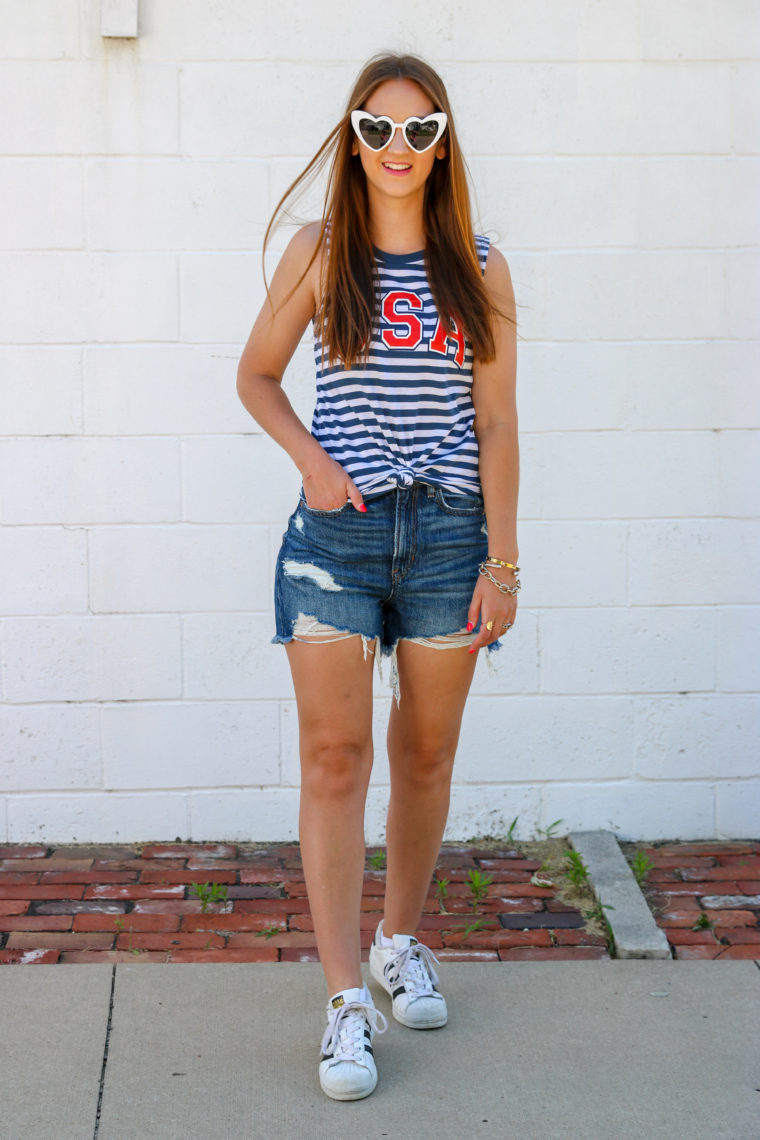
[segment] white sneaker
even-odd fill
[[[447,1009],[445,999],[437,989],[438,977],[433,964],[439,961],[429,948],[410,935],[393,934],[393,947],[385,948],[379,943],[383,925],[381,921],[372,943],[369,962],[372,976],[393,997],[392,1010],[394,1018],[406,1026],[417,1029],[429,1029],[444,1026],[447,1021]]]
[[[371,1043],[375,1032],[382,1033],[387,1029],[387,1020],[375,1007],[369,989],[365,987],[344,989],[332,997],[327,1006],[328,1023],[321,1044],[321,1055],[319,1067],[319,1078],[322,1089],[331,1098],[344,1101],[360,1099],[369,1095],[377,1085],[377,1072]],[[384,1023],[381,1029],[378,1024],[378,1018]]]

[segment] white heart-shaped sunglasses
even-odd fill
[[[416,152],[421,153],[429,149],[436,144],[446,129],[447,115],[442,112],[436,112],[424,117],[409,117],[402,123],[394,122],[388,115],[374,116],[363,110],[353,110],[351,114],[351,122],[356,135],[363,144],[375,152],[383,150],[390,144],[397,128],[401,129],[404,138],[408,146]]]

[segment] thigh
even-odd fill
[[[405,755],[449,756],[452,762],[457,745],[463,712],[475,669],[476,656],[469,653],[467,645],[456,648],[436,648],[403,638],[397,644],[397,663],[401,699],[392,703],[389,726],[389,749],[403,761]]]
[[[371,740],[373,667],[374,649],[362,637],[354,635],[337,640],[289,641],[286,647],[296,695],[301,741],[319,749],[332,746],[350,746],[360,749],[365,748]]]

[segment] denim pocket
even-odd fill
[[[438,487],[436,491],[435,499],[438,506],[448,514],[458,516],[476,516],[484,513],[484,504],[482,496],[470,493],[460,493]]]
[[[310,515],[327,517],[340,515],[353,505],[350,500],[346,500],[346,503],[339,507],[330,509],[319,509],[309,506],[304,497],[301,496],[299,506]]]

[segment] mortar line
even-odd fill
[[[100,1079],[93,1140],[97,1140],[99,1131],[105,1082],[109,1046],[112,1023],[116,973],[116,963],[112,967],[112,974],[107,1025]]]

